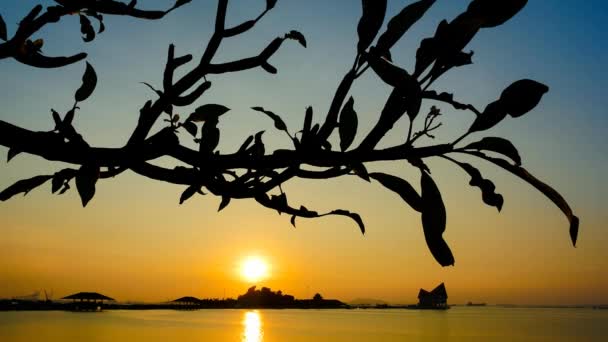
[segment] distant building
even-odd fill
[[[442,283],[433,290],[429,292],[421,288],[418,296],[419,302],[417,306],[420,308],[435,309],[445,309],[449,308],[447,304],[447,300],[448,296],[444,283]]]
[[[61,299],[68,300],[73,300],[72,310],[79,311],[101,311],[103,308],[103,301],[114,301],[114,299],[98,293],[94,292],[80,292],[63,298]]]

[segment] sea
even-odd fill
[[[32,341],[65,342],[154,341],[238,341],[242,342],[339,341],[359,342],[364,341],[485,341],[608,341],[608,310],[596,310],[589,308],[517,308],[488,306],[484,307],[454,307],[446,311],[427,311],[392,309],[310,310],[265,310],[213,309],[188,311],[166,310],[109,310],[101,312],[32,311],[28,312],[0,312],[0,342]]]

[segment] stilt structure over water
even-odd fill
[[[114,299],[98,293],[94,292],[80,292],[63,298],[61,299],[68,300],[73,300],[73,305],[72,310],[77,311],[103,311],[103,301],[114,301]]]
[[[427,309],[442,310],[449,309],[447,302],[448,295],[445,287],[444,283],[442,283],[433,290],[429,292],[421,288],[418,296],[419,302],[414,308],[421,309]]]

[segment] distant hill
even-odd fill
[[[387,302],[379,299],[367,298],[358,298],[349,302],[348,304],[353,305],[369,305],[373,306],[378,304],[383,305],[389,304]]]

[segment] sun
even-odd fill
[[[267,277],[268,273],[268,266],[266,262],[262,259],[258,257],[247,257],[243,262],[241,266],[241,275],[246,281],[251,282],[256,282],[263,279]]]

